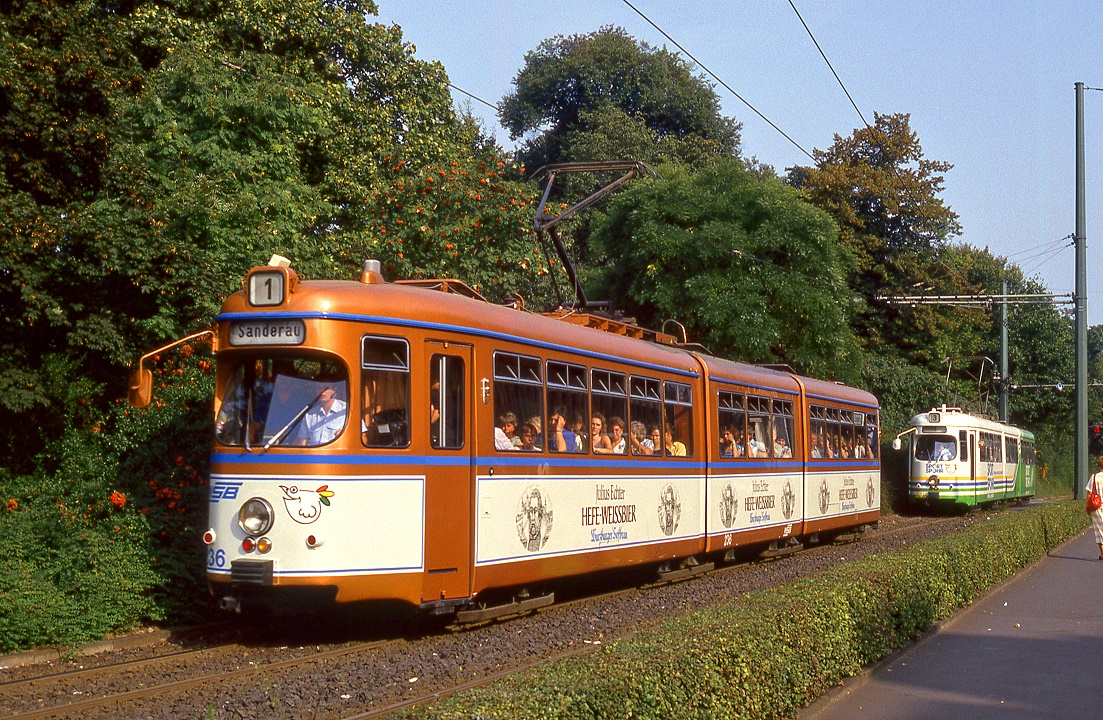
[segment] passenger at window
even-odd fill
[[[520,441],[516,434],[517,419],[515,414],[511,412],[506,412],[498,418],[498,425],[495,429],[495,448],[498,450],[513,450]]]
[[[674,438],[672,431],[668,426],[665,432],[665,444],[667,454],[671,456],[687,456],[686,448],[684,444]]]
[[[816,432],[812,432],[810,436],[811,458],[823,458],[823,452]]]
[[[757,457],[768,457],[769,455],[767,447],[753,436],[747,441],[747,456],[752,458]]]
[[[734,434],[731,427],[727,426],[723,428],[720,444],[720,458],[732,458],[737,457],[736,452],[736,446]],[[741,450],[739,456],[743,455]]]
[[[574,451],[581,452],[586,451],[587,443],[587,437],[585,427],[585,420],[581,412],[574,412],[572,420],[570,424],[570,430],[574,433],[576,446]]]
[[[632,455],[651,455],[653,452],[653,447],[650,440],[647,436],[646,426],[641,422],[637,421],[631,421],[629,431],[629,444],[632,449]]]
[[[626,454],[627,448],[627,441],[624,434],[625,424],[624,420],[614,415],[609,422],[611,433],[610,440],[613,454]]]
[[[660,428],[657,424],[651,428],[649,440],[654,455],[661,455],[663,446]]]
[[[539,435],[539,431],[536,426],[530,423],[526,423],[521,429],[519,436],[520,440],[520,444],[517,449],[523,451],[540,451],[541,447],[537,445],[537,439]]]
[[[543,446],[542,427],[542,421],[540,416],[531,416],[525,423],[531,425],[536,429],[536,445],[541,447]]]
[[[591,418],[591,437],[594,453],[612,453],[612,444],[609,438],[605,433],[606,423],[604,416],[599,413],[594,413]]]
[[[776,426],[773,431],[773,441],[774,457],[779,458],[787,458],[792,457],[791,447],[790,449],[784,435],[779,436]]]
[[[566,411],[565,406],[557,406],[548,420],[549,432],[549,450],[553,452],[576,452],[576,441],[574,432],[567,428]]]

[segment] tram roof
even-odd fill
[[[959,408],[942,406],[916,415],[911,419],[911,426],[918,427],[943,426],[957,428],[973,428],[1005,433],[1029,435],[1029,439],[1033,438],[1033,434],[1009,424],[1000,422],[987,417],[968,413]],[[933,414],[937,414],[937,420],[933,419]]]
[[[249,305],[244,290],[233,294],[224,302],[219,320],[231,319],[226,315],[279,313],[283,317],[329,319],[436,330],[524,345],[618,363],[670,370],[680,374],[699,375],[703,370],[715,381],[795,392],[800,391],[796,377],[786,372],[697,353],[675,345],[646,341],[562,319],[493,304],[464,293],[442,291],[438,283],[367,283],[347,280],[305,280],[298,283],[284,304],[274,308],[257,308]],[[862,390],[801,376],[800,380],[811,396],[875,407],[877,398]]]

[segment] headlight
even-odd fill
[[[238,522],[242,529],[250,535],[263,535],[271,529],[273,522],[273,513],[271,505],[265,500],[257,496],[246,501],[241,507],[238,514]]]

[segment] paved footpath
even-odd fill
[[[1079,720],[1103,718],[1103,567],[1091,530],[1063,545],[944,624],[938,630],[868,674],[853,679],[801,713],[798,720],[897,720],[946,718],[954,720],[1068,718]]]

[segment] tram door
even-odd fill
[[[468,597],[470,593],[473,448],[474,443],[471,413],[472,385],[472,349],[470,345],[447,342],[426,341],[425,356],[429,361],[430,457],[428,461],[425,496],[425,572],[422,595],[422,602],[429,602]]]

